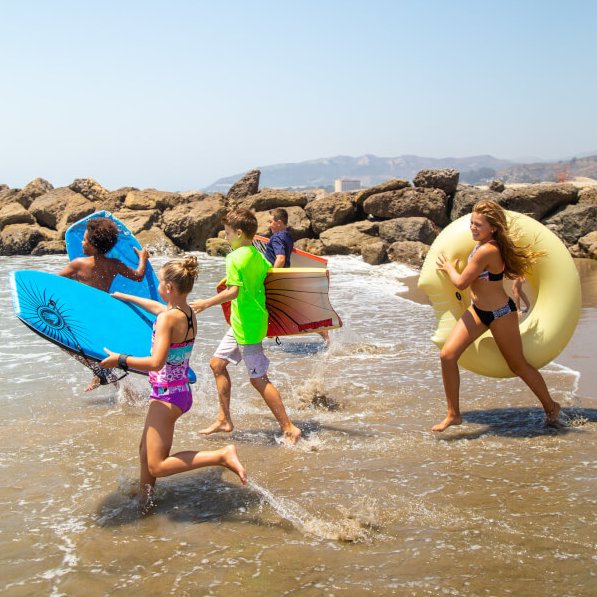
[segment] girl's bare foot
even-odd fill
[[[207,435],[214,433],[223,432],[231,432],[233,429],[233,424],[229,421],[220,421],[218,420],[208,427],[203,429],[199,431],[200,434]]]
[[[85,389],[84,392],[89,392],[95,389],[101,385],[101,381],[99,377],[98,376],[94,376],[89,384]]]
[[[554,401],[551,411],[545,411],[546,418],[545,422],[547,426],[557,428],[561,428],[565,426],[560,419],[560,413],[561,409],[560,404]]]
[[[224,452],[222,465],[238,475],[243,485],[247,485],[247,476],[245,467],[240,463],[237,452],[237,448],[231,444],[222,449]]]
[[[460,415],[448,415],[443,421],[436,425],[432,427],[432,431],[437,432],[442,432],[450,426],[455,425],[461,425],[462,420]]]

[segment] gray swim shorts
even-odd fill
[[[260,378],[267,374],[269,366],[269,360],[264,353],[262,343],[243,345],[238,345],[231,328],[222,339],[213,356],[219,358],[226,360],[236,365],[243,359],[250,378]]]

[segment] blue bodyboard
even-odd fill
[[[66,249],[70,260],[85,256],[82,246],[83,237],[89,220],[95,218],[107,218],[113,221],[117,226],[119,231],[117,244],[107,253],[108,257],[118,259],[131,268],[136,269],[140,260],[133,248],[141,249],[141,245],[125,225],[108,211],[98,211],[72,224],[65,233]],[[159,282],[151,265],[148,260],[144,280],[136,282],[117,274],[110,288],[110,292],[117,291],[158,301],[163,302],[157,290]]]

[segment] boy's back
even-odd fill
[[[255,344],[261,342],[267,333],[268,314],[265,305],[265,293],[264,280],[271,265],[253,245],[239,247],[226,256],[226,286],[235,286],[239,288],[238,296],[231,302],[231,325],[236,341],[240,344]]]

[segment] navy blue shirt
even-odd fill
[[[290,259],[293,246],[293,240],[289,230],[283,230],[272,235],[266,247],[265,257],[273,266],[277,255],[285,255],[285,262],[284,267],[290,267]]]

